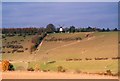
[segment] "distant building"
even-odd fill
[[[61,26],[59,29],[59,32],[63,33],[61,32],[63,32],[63,28]]]

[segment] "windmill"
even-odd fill
[[[63,25],[59,25],[59,32],[62,33],[63,32],[63,28],[64,24]]]

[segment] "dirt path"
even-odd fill
[[[60,49],[60,48],[72,45],[79,43],[81,41],[76,41],[78,42],[74,42],[67,44],[60,46],[57,47],[46,51],[46,53],[50,51],[57,50],[55,49]]]
[[[117,77],[109,76],[98,75],[88,74],[80,74],[66,73],[57,73],[43,72],[31,72],[25,71],[27,72],[14,71],[16,72],[3,72],[2,77],[4,79],[119,79]]]

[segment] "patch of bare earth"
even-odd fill
[[[21,71],[16,71],[12,72],[3,72],[2,74],[2,78],[5,79],[118,79],[118,77],[108,76],[103,75],[89,74],[78,74],[68,73],[64,73],[50,72],[35,72]]]

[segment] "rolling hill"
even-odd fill
[[[31,54],[29,52],[29,47],[31,44],[30,40],[31,40],[33,36],[26,36],[25,38],[16,36],[12,37],[6,37],[6,39],[3,39],[3,46],[7,44],[8,42],[15,41],[17,40],[18,42],[16,43],[20,43],[23,47],[24,52],[19,52],[11,53],[13,52],[8,53],[7,51],[11,51],[11,49],[5,48],[2,50],[6,52],[2,55],[4,61],[6,59],[11,61],[14,65],[16,69],[19,69],[19,67],[26,69],[29,67],[33,67],[34,68],[36,64],[39,64],[41,70],[42,69],[48,69],[54,71],[58,70],[55,68],[58,66],[62,66],[68,70],[69,71],[74,71],[78,70],[88,72],[104,72],[108,69],[109,69],[116,73],[117,71],[118,73],[118,61],[116,60],[111,59],[114,58],[118,57],[118,32],[81,32],[79,33],[59,33],[49,34],[45,37],[41,43],[37,48],[38,49]],[[95,60],[99,58],[103,58],[106,60]],[[53,61],[56,61],[53,63],[49,63]],[[28,48],[26,51],[25,48]],[[5,40],[7,41],[4,41]],[[21,41],[22,40],[24,41]],[[46,64],[47,63],[49,64]]]

